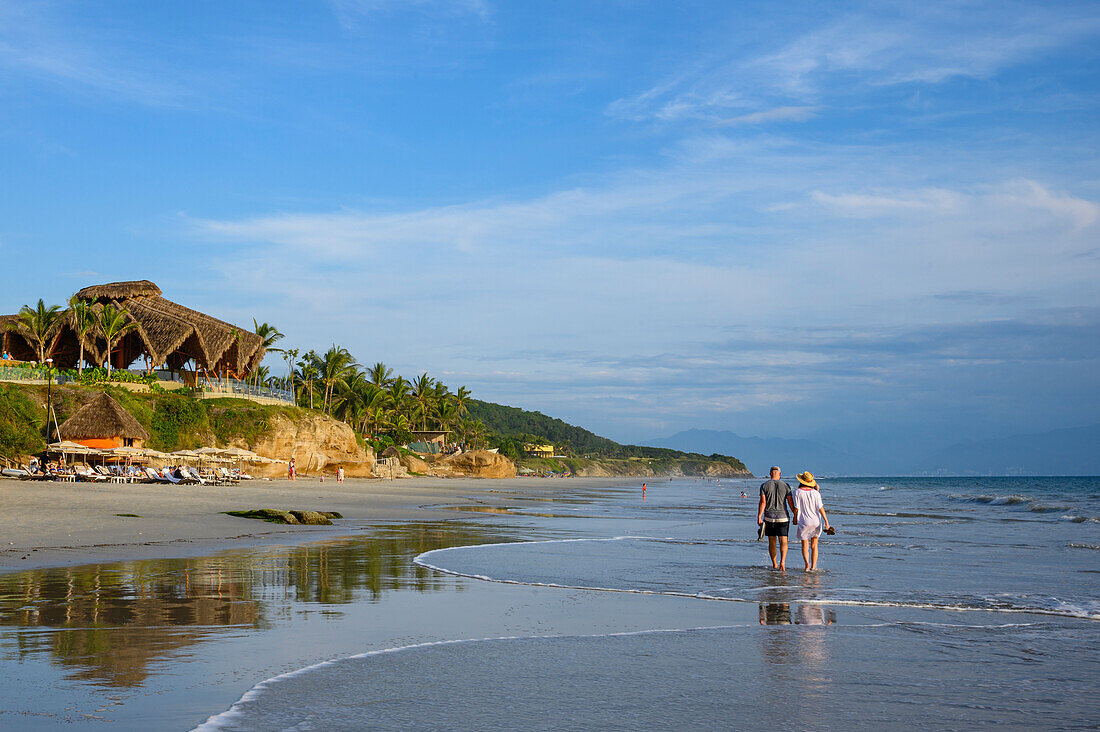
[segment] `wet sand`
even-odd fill
[[[509,480],[413,478],[396,480],[348,479],[343,483],[313,479],[247,481],[238,486],[64,483],[0,480],[0,509],[5,517],[3,537],[0,541],[0,572],[121,560],[195,556],[223,549],[274,543],[294,543],[353,533],[365,527],[387,521],[428,521],[454,517],[453,512],[435,507],[457,501],[500,505],[517,495],[535,496],[558,493],[564,488],[562,479],[513,479]],[[289,526],[229,516],[223,512],[259,508],[336,511],[346,517],[331,527]],[[594,479],[585,483],[615,484],[617,479]]]

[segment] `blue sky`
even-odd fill
[[[59,302],[87,283],[149,278],[169,297],[239,323],[271,321],[302,349],[341,343],[365,364],[382,360],[409,375],[425,370],[487,399],[544,411],[629,442],[697,426],[765,436],[830,438],[898,448],[1096,423],[1100,400],[1100,82],[1100,6],[1095,3],[497,2],[490,0],[343,0],[285,3],[0,2],[0,244],[6,311],[41,297]]]

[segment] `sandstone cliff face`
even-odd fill
[[[401,464],[411,472],[442,477],[510,478],[516,476],[516,465],[506,457],[499,454],[478,450],[445,457],[435,456],[425,456],[426,459],[404,454],[400,458]]]
[[[323,415],[307,415],[294,419],[281,415],[274,415],[269,420],[267,429],[257,437],[252,445],[240,444],[231,445],[250,449],[265,457],[287,460],[294,458],[298,472],[304,474],[320,472],[332,473],[342,466],[349,477],[370,477],[374,461],[373,451],[358,444],[352,429],[346,424]],[[285,473],[286,466],[272,466],[278,473]]]
[[[488,478],[511,478],[516,476],[516,467],[514,463],[503,455],[486,451],[472,451],[447,457],[440,462],[453,473]]]

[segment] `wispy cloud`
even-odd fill
[[[133,39],[121,34],[111,37],[94,37],[90,31],[71,24],[55,12],[52,6],[40,3],[23,5],[9,4],[0,5],[0,66],[75,89],[107,95],[111,98],[154,107],[181,107],[195,102],[194,90],[180,80],[180,74],[158,73],[148,60],[126,52]]]
[[[839,213],[855,216],[878,216],[920,212],[951,216],[983,214],[987,216],[996,216],[998,212],[1018,212],[1021,208],[1029,212],[1024,215],[1034,221],[1034,215],[1043,215],[1068,223],[1077,230],[1093,225],[1100,217],[1100,206],[1093,202],[1064,193],[1053,192],[1036,181],[1026,180],[1014,180],[972,191],[956,191],[941,189],[923,189],[915,191],[831,194],[816,190],[810,194],[813,201]]]
[[[784,121],[799,122],[805,121],[814,117],[818,108],[813,106],[785,106],[737,116],[723,121],[723,124],[735,125],[740,124],[762,124],[772,122],[780,122]]]
[[[698,120],[717,122],[734,119],[756,123],[808,118],[791,116],[794,110],[824,103],[845,106],[857,93],[900,84],[937,85],[956,78],[984,79],[1050,50],[1096,38],[1100,31],[1100,14],[1094,6],[1080,6],[1072,13],[1063,7],[997,2],[938,7],[890,6],[886,13],[881,3],[866,12],[855,11],[828,22],[769,51],[748,53],[738,50],[708,53],[700,60],[635,95],[619,99],[608,105],[609,114],[636,120]],[[787,115],[775,110],[792,110]]]

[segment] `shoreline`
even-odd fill
[[[351,535],[382,523],[426,521],[461,518],[459,513],[439,506],[473,501],[491,506],[502,505],[518,494],[538,496],[562,491],[562,479],[519,478],[503,479],[417,477],[398,480],[348,478],[341,485],[334,480],[258,480],[236,486],[164,486],[153,484],[44,483],[10,480],[0,481],[0,507],[8,519],[0,549],[0,575],[27,570],[133,560],[193,557],[225,550],[275,544],[296,544]],[[224,511],[269,508],[339,511],[344,517],[331,526],[290,526],[224,515]],[[584,481],[609,485],[635,479],[628,478],[588,478]],[[130,512],[138,517],[119,516]]]

